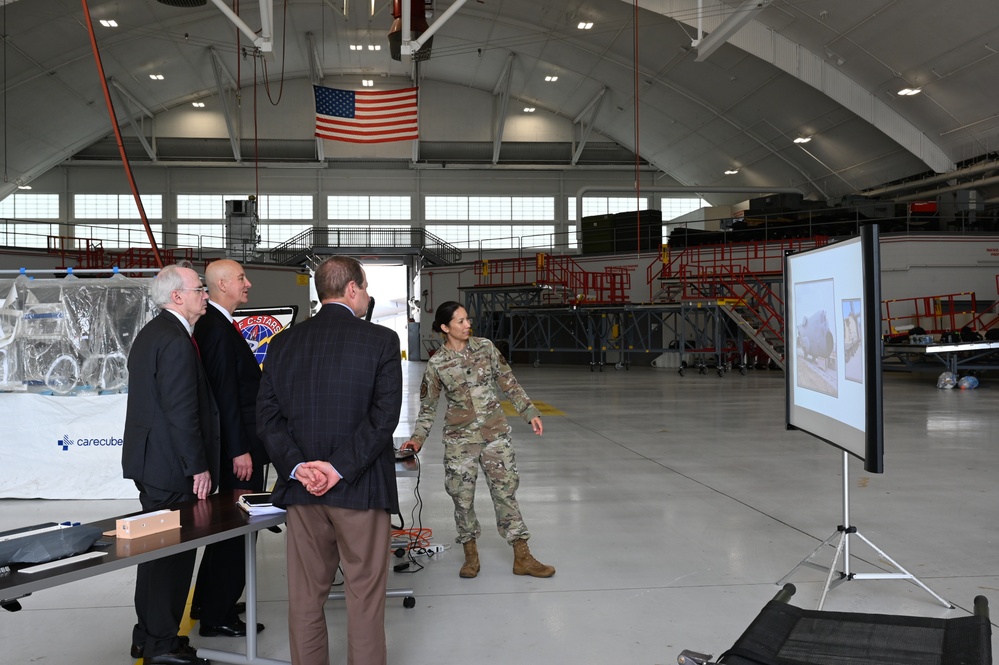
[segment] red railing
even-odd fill
[[[973,330],[977,331],[983,334],[999,324],[999,300],[996,300],[989,306],[985,308],[975,316],[969,324]],[[997,293],[999,293],[999,275],[996,275],[996,279]],[[985,317],[991,317],[986,322]]]
[[[570,257],[539,253],[534,259],[514,258],[476,261],[473,266],[474,273],[479,277],[478,286],[502,286],[545,285],[553,288],[544,293],[545,302],[556,302],[582,304],[628,303],[628,294],[631,284],[631,267],[615,266],[605,268],[603,272],[588,272]]]
[[[98,269],[118,267],[122,270],[157,268],[156,255],[150,247],[132,247],[120,252],[112,252],[104,249],[102,240],[57,236],[47,236],[47,249],[50,254],[59,255],[61,264],[60,268],[72,267],[82,269]],[[195,251],[191,248],[179,248],[159,251],[165,266],[184,260],[193,261]]]
[[[754,273],[747,271],[740,266],[719,267],[712,271],[703,270],[699,272],[689,271],[681,280],[681,299],[689,301],[707,300],[714,301],[729,301],[733,304],[750,312],[756,319],[757,332],[767,331],[783,342],[784,336],[784,321],[783,317],[784,303],[782,296],[771,288],[769,284]]]
[[[60,257],[60,268],[74,267],[83,269],[102,268],[106,267],[105,262],[106,255],[101,240],[97,239],[56,236],[49,235],[47,239],[47,251]],[[83,247],[77,246],[83,242]]]
[[[800,238],[766,241],[701,245],[670,251],[665,245],[661,254],[645,271],[650,290],[650,300],[655,300],[656,284],[660,279],[679,278],[693,273],[711,275],[739,270],[761,276],[782,274],[785,255],[789,252],[796,252],[826,245],[830,241],[828,236],[814,236],[809,238]]]
[[[969,325],[976,320],[977,306],[975,292],[957,293],[881,301],[885,311],[882,321],[888,325],[889,333],[894,334],[900,332],[898,328],[899,324],[907,326],[904,330],[917,326],[923,328],[927,334],[936,334],[958,330],[965,325]]]

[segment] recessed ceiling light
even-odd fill
[[[793,142],[797,144],[802,144],[812,141],[811,137],[806,137],[802,136],[804,137],[799,137],[795,138]]]
[[[898,94],[902,96],[911,96],[919,94],[922,90],[919,88],[905,88],[898,91]]]
[[[350,44],[349,47],[351,51],[363,50],[363,46],[358,44]]]
[[[28,185],[18,185],[18,189],[23,190],[31,190],[32,188],[32,186]]]
[[[593,25],[593,22],[579,22],[577,26],[578,29],[583,30],[587,30],[592,29]]]
[[[161,74],[150,74],[149,77],[153,80],[163,80],[164,78],[165,77]]]
[[[365,79],[363,80],[362,81],[362,86],[365,87],[372,87],[373,85],[373,80]]]
[[[119,26],[115,20],[110,20],[102,19],[98,22],[104,27],[108,27],[113,28]]]
[[[729,169],[724,172],[725,175],[734,175],[739,173],[740,172],[736,169]]]
[[[192,102],[192,106],[196,108],[201,108],[205,107],[205,103],[203,102]]]
[[[377,51],[381,50],[381,45],[377,45],[369,44],[367,49],[373,51]]]
[[[559,77],[550,75],[545,77],[545,81],[548,82],[553,82],[557,81]]]
[[[534,107],[525,107],[524,110],[525,113],[532,113],[536,111],[536,108]]]

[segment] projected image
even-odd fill
[[[842,303],[844,362],[844,376],[848,380],[863,384],[863,341],[861,299],[844,299]]]
[[[807,306],[801,308],[795,322],[796,331],[797,387],[837,397],[839,393],[839,381],[837,369],[837,354],[836,339],[833,328],[835,308],[834,282],[831,278],[794,284],[796,302]]]

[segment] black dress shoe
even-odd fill
[[[202,624],[199,629],[199,634],[204,637],[214,637],[218,636],[231,637],[246,637],[247,625],[243,620],[238,620],[230,625],[220,624],[222,625],[208,626]],[[263,624],[257,622],[257,633],[260,633],[264,628]]]
[[[189,646],[183,646],[173,651],[144,659],[145,665],[210,665],[208,659],[199,658],[196,653],[196,649]]]
[[[189,614],[190,618],[194,620],[200,620],[201,616],[201,607],[199,606],[192,605]],[[234,607],[236,614],[244,614],[246,611],[246,602],[239,601]]]
[[[130,650],[130,656],[134,659],[138,659],[143,657],[144,649],[144,644],[132,644]],[[188,636],[179,636],[180,644],[181,647],[185,647],[189,646],[190,640]]]

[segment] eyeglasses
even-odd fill
[[[203,293],[208,293],[208,287],[202,286],[203,287],[191,288],[187,288],[177,289],[180,291],[199,291]]]

